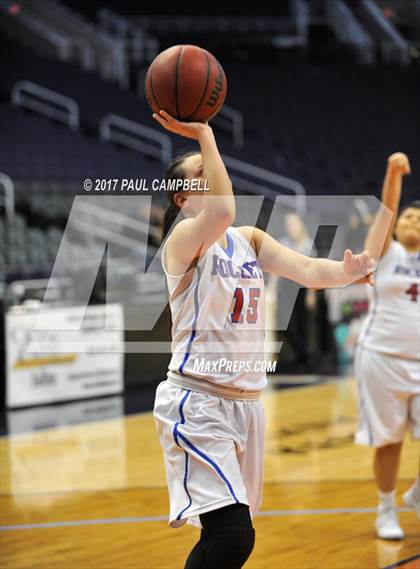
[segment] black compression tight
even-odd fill
[[[200,515],[200,520],[203,527],[200,539],[191,552],[185,564],[185,569],[241,569],[253,550],[255,539],[255,532],[252,525],[248,506],[243,504],[234,504]]]

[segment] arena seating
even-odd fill
[[[120,89],[116,83],[100,80],[96,74],[81,71],[78,65],[42,57],[26,47],[22,46],[15,41],[2,38],[2,44],[3,48],[0,52],[0,66],[1,88],[4,94],[8,95],[13,85],[18,81],[24,79],[32,81],[75,100],[79,105],[82,121],[85,127],[96,132],[99,121],[104,115],[112,112],[123,115],[127,118],[154,126],[154,122],[145,104],[139,104],[139,100],[135,94]]]
[[[36,226],[28,226],[26,218],[24,216],[17,214],[11,223],[6,224],[4,220],[0,218],[0,261],[8,266],[8,273],[21,276],[28,275],[36,272],[38,275],[44,273],[46,277],[51,271],[63,233],[62,229],[52,226],[43,229]]]
[[[18,108],[14,108],[9,104],[1,104],[0,109],[0,119],[3,127],[0,133],[0,143],[3,149],[0,158],[0,170],[16,179],[59,180],[81,180],[87,177],[97,178],[104,177],[145,177],[156,172],[156,164],[150,172],[149,161],[136,152],[114,146],[99,140],[98,136],[89,136],[80,132],[71,131],[66,127],[37,114]]]
[[[376,192],[379,188],[386,156],[397,149],[407,151],[415,166],[420,152],[419,122],[417,107],[420,96],[420,80],[417,68],[379,67],[363,67],[350,64],[314,65],[235,63],[225,65],[229,83],[227,103],[242,112],[245,118],[245,147],[239,151],[230,144],[227,136],[217,134],[224,153],[273,170],[301,181],[309,193],[360,194]],[[106,83],[94,76],[80,71],[76,66],[39,57],[9,40],[1,62],[3,95],[7,97],[13,84],[20,79],[28,79],[74,99],[79,105],[83,129],[96,138],[99,121],[107,113],[114,113],[149,126],[156,127],[146,102],[130,92],[124,92],[114,84]],[[71,178],[89,175],[109,175],[112,150],[95,140],[51,126],[48,131],[59,133],[63,144],[54,144],[56,151],[64,156],[58,162],[45,147],[42,151],[50,162],[49,178]],[[139,167],[150,171],[144,157],[124,150],[117,161],[126,177]],[[42,160],[33,154],[32,177],[40,177],[36,170],[42,168]],[[190,144],[178,137],[171,137],[176,151]],[[406,194],[414,195],[414,182],[407,180]],[[30,118],[29,133],[35,128],[36,118]],[[18,120],[16,116],[9,119],[3,112],[2,121]],[[160,175],[161,170],[157,162],[154,169],[155,175]],[[20,178],[25,176],[13,170],[13,175]],[[80,148],[80,159],[73,154]],[[28,170],[27,163],[19,167]],[[70,165],[72,154],[74,169]],[[119,174],[112,165],[113,173]],[[67,153],[70,146],[73,153]]]
[[[404,194],[406,200],[415,198],[418,182],[415,173],[420,167],[420,127],[418,111],[420,96],[420,81],[418,68],[379,67],[363,67],[348,63],[294,65],[282,64],[228,63],[224,66],[229,82],[227,103],[242,112],[245,119],[245,144],[243,150],[234,148],[227,135],[218,132],[219,146],[224,153],[301,181],[309,194],[379,194],[386,158],[393,151],[402,150],[410,156],[414,175],[406,180]],[[83,72],[75,65],[44,58],[11,40],[2,39],[3,49],[0,56],[0,119],[2,126],[0,133],[0,170],[14,179],[18,215],[9,233],[10,251],[5,257],[5,246],[0,251],[0,261],[22,268],[26,265],[49,267],[57,248],[59,232],[63,229],[75,194],[82,192],[81,181],[85,178],[152,178],[162,176],[163,165],[141,154],[100,140],[98,136],[99,121],[105,114],[114,113],[157,129],[145,100],[89,73]],[[75,132],[49,119],[10,105],[10,94],[13,84],[22,79],[28,79],[72,98],[78,103],[81,115],[81,130]],[[193,143],[171,136],[176,153]],[[0,234],[5,231],[2,222]]]
[[[418,111],[420,96],[420,74],[417,68],[381,67],[363,67],[350,64],[342,65],[264,65],[237,64],[227,67],[227,74],[230,79],[230,104],[244,114],[247,140],[251,137],[263,141],[266,148],[275,147],[270,151],[276,165],[275,170],[300,180],[310,194],[370,194],[379,192],[386,158],[393,151],[402,150],[410,156],[414,171],[420,167],[420,119]],[[414,199],[418,183],[414,177],[405,181],[405,196]]]

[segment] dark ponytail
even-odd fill
[[[166,237],[174,223],[179,212],[179,208],[172,201],[165,211],[163,220],[162,235],[162,241]]]
[[[162,230],[162,240],[164,240],[173,226],[176,219],[181,209],[175,204],[174,197],[177,192],[183,190],[179,190],[171,191],[166,191],[169,202],[169,205],[165,211]],[[197,151],[189,151],[175,157],[168,167],[165,174],[165,181],[177,179],[185,179],[185,174],[183,168],[183,161],[190,156],[196,155]]]
[[[162,241],[164,240],[172,228],[177,217],[181,209],[175,204],[174,198],[176,191],[167,191],[166,193],[169,201],[169,205],[165,211],[164,215],[162,231]],[[185,173],[183,167],[183,161],[190,156],[197,154],[197,152],[186,152],[175,157],[168,167],[165,174],[165,181],[176,179],[185,179]],[[168,316],[168,327],[169,337],[172,338],[172,318],[171,311],[168,304],[166,308]]]

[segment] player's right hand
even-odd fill
[[[182,122],[177,120],[164,110],[160,110],[159,114],[153,112],[153,118],[163,126],[167,130],[174,133],[191,139],[198,140],[204,131],[210,129],[207,123],[195,122]]]
[[[402,175],[406,175],[411,173],[410,163],[406,154],[400,152],[396,152],[388,157],[388,169],[395,173],[398,173]]]

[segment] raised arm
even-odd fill
[[[185,270],[194,259],[204,252],[208,247],[218,239],[233,222],[235,215],[235,203],[231,182],[220,154],[211,127],[206,123],[185,123],[178,121],[162,110],[159,115],[153,114],[154,118],[166,129],[179,135],[197,140],[200,147],[202,159],[202,176],[207,182],[208,191],[193,192],[192,200],[199,194],[203,198],[201,211],[194,217],[190,217],[181,221],[174,229],[168,243],[168,253],[176,258]]]
[[[369,230],[365,243],[365,249],[369,251],[374,258],[378,259],[385,254],[391,242],[394,227],[398,212],[400,201],[402,186],[402,177],[410,173],[410,167],[408,158],[405,154],[398,152],[389,156],[388,161],[387,168],[383,184],[381,199],[382,204]]]
[[[346,250],[342,261],[335,261],[327,259],[318,259],[309,257],[299,253],[279,243],[269,235],[260,229],[252,227],[240,227],[240,231],[249,241],[256,252],[259,265],[263,271],[275,274],[292,280],[308,288],[332,288],[346,286],[357,281],[371,282],[371,276],[374,266],[374,262],[367,251],[355,256],[350,250]]]

